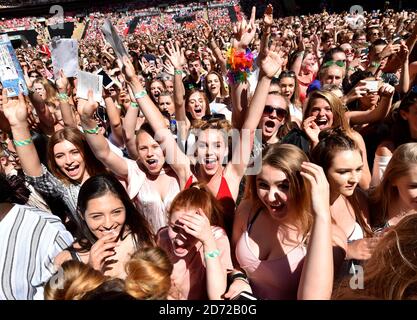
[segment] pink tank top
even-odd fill
[[[236,245],[236,250],[235,254],[240,266],[246,273],[249,279],[251,287],[255,296],[264,300],[296,300],[298,288],[302,270],[304,258],[306,254],[306,249],[303,243],[290,251],[286,256],[270,260],[260,260],[251,250],[249,246],[249,235],[250,229],[259,212],[254,217],[245,232],[243,232]]]

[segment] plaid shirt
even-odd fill
[[[61,199],[67,206],[70,211],[73,218],[75,222],[79,225],[81,221],[79,216],[76,210],[77,206],[77,202],[79,191],[81,187],[81,184],[71,184],[67,185],[65,184],[50,173],[42,163],[42,175],[38,177],[34,177],[26,175],[26,179],[36,190],[42,194],[45,194],[52,197]]]

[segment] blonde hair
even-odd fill
[[[310,199],[309,192],[300,173],[301,169],[301,164],[304,162],[309,161],[307,156],[302,150],[295,146],[290,144],[274,144],[267,147],[262,158],[262,166],[268,165],[278,170],[281,170],[286,176],[289,182],[289,191],[290,197],[297,206],[298,217],[297,218],[301,225],[303,235],[306,237],[312,224],[312,216],[310,210]],[[253,175],[249,177],[245,192],[245,198],[251,199],[253,203],[258,205],[258,207],[263,206],[258,194],[256,183],[256,176]]]
[[[54,86],[50,81],[44,78],[37,78],[36,80],[35,78],[34,84],[42,84],[46,92],[45,102],[48,104],[54,105],[55,107],[55,103],[58,102],[57,95],[57,91]]]
[[[80,300],[90,291],[95,289],[109,279],[100,272],[81,262],[73,260],[64,262],[61,266],[64,277],[56,279],[62,282],[60,286],[53,283],[54,276],[46,284],[44,288],[44,296],[45,300]],[[60,272],[56,275],[59,276]]]
[[[126,292],[137,299],[146,300],[163,300],[167,298],[171,285],[171,281],[170,277],[173,269],[173,265],[168,258],[165,252],[161,248],[155,247],[146,247],[134,253],[131,258],[127,263],[125,267],[127,275],[125,283]]]
[[[415,254],[417,250],[417,215],[413,214],[403,218],[393,229],[389,230],[379,242],[371,258],[364,263],[364,290],[353,290],[349,288],[348,283],[350,279],[344,279],[340,288],[334,292],[334,298],[339,299],[354,299],[357,294],[361,299],[368,298],[388,300],[396,300],[417,299],[417,255]]]
[[[412,167],[417,165],[417,143],[407,143],[399,146],[395,151],[385,171],[381,183],[372,191],[370,199],[373,204],[371,207],[371,221],[373,226],[381,226],[385,224],[389,215],[389,209],[393,202],[397,199],[399,195],[397,187],[393,185],[396,180],[408,174],[409,171]]]

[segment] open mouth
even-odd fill
[[[79,165],[73,165],[69,167],[67,167],[65,168],[66,172],[67,172],[68,176],[73,177],[77,176],[79,172]]]
[[[158,164],[158,160],[156,159],[149,159],[145,161],[147,162],[145,163],[147,163],[149,168],[152,170],[157,168]]]
[[[318,118],[315,120],[316,124],[320,127],[323,127],[327,125],[328,123],[327,118]]]
[[[180,255],[185,254],[188,250],[185,243],[182,241],[178,239],[174,239],[172,242],[173,247],[175,254]]]
[[[216,167],[217,159],[218,158],[207,158],[204,160],[204,164],[206,168],[206,169],[211,170],[215,168]]]
[[[267,133],[273,133],[276,128],[276,122],[275,122],[271,120],[267,120],[264,124],[265,130]]]
[[[202,112],[202,108],[200,107],[196,107],[194,110],[195,114],[199,116],[200,116]]]
[[[273,211],[280,211],[284,209],[285,208],[285,204],[283,203],[276,205],[269,204],[270,209]]]

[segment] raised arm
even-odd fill
[[[164,118],[160,111],[150,98],[135,74],[134,68],[129,59],[125,57],[123,61],[123,73],[133,92],[137,102],[145,116],[155,133],[154,139],[160,144],[165,156],[167,162],[176,173],[180,183],[181,188],[184,188],[187,181],[191,174],[189,158],[181,151],[170,130],[166,127]]]
[[[204,35],[207,40],[209,44],[209,46],[213,53],[220,66],[222,73],[222,75],[227,75],[226,60],[223,56],[222,52],[219,47],[213,35],[213,31],[211,27],[207,21],[203,19],[203,29]]]
[[[45,129],[47,134],[53,134],[54,132],[54,118],[51,112],[38,93],[34,92],[34,93],[29,95],[29,97],[36,111],[40,121],[43,125]]]
[[[33,143],[27,120],[27,106],[23,95],[21,94],[16,98],[8,98],[6,89],[3,89],[2,94],[3,112],[10,125],[13,137],[13,141],[23,169],[26,175],[37,177],[42,176],[42,167],[35,147]]]
[[[77,127],[71,105],[69,104],[68,89],[69,82],[63,71],[64,70],[60,70],[60,78],[56,81],[56,85],[58,89],[58,97],[63,121],[65,125],[64,126],[77,128]]]
[[[301,300],[318,299],[330,299],[332,291],[334,274],[332,244],[332,227],[329,203],[329,185],[322,168],[319,166],[309,162],[304,162],[302,166],[301,174],[306,181],[310,186],[311,208],[313,212],[314,219],[308,244],[307,253],[303,265],[302,272],[298,289],[297,298]]]
[[[123,139],[122,126],[120,114],[121,110],[117,108],[115,101],[111,95],[108,95],[105,89],[103,89],[103,96],[106,107],[107,114],[108,116],[108,120],[110,125],[113,138],[116,143],[116,146],[120,147],[123,146]],[[117,99],[117,95],[115,98]]]
[[[383,84],[379,90],[379,94],[381,98],[376,108],[371,110],[359,111],[346,111],[345,116],[351,125],[365,124],[369,123],[373,123],[383,121],[389,113],[391,109],[393,96],[395,92],[395,88],[388,84]]]
[[[98,106],[97,102],[94,101],[92,92],[90,89],[88,95],[88,100],[82,99],[78,99],[78,111],[81,116],[81,123],[85,133],[87,141],[95,156],[107,167],[118,176],[122,178],[127,178],[128,172],[128,168],[126,162],[119,156],[112,151],[111,150],[103,134],[98,131],[100,131],[96,121],[93,116]]]

